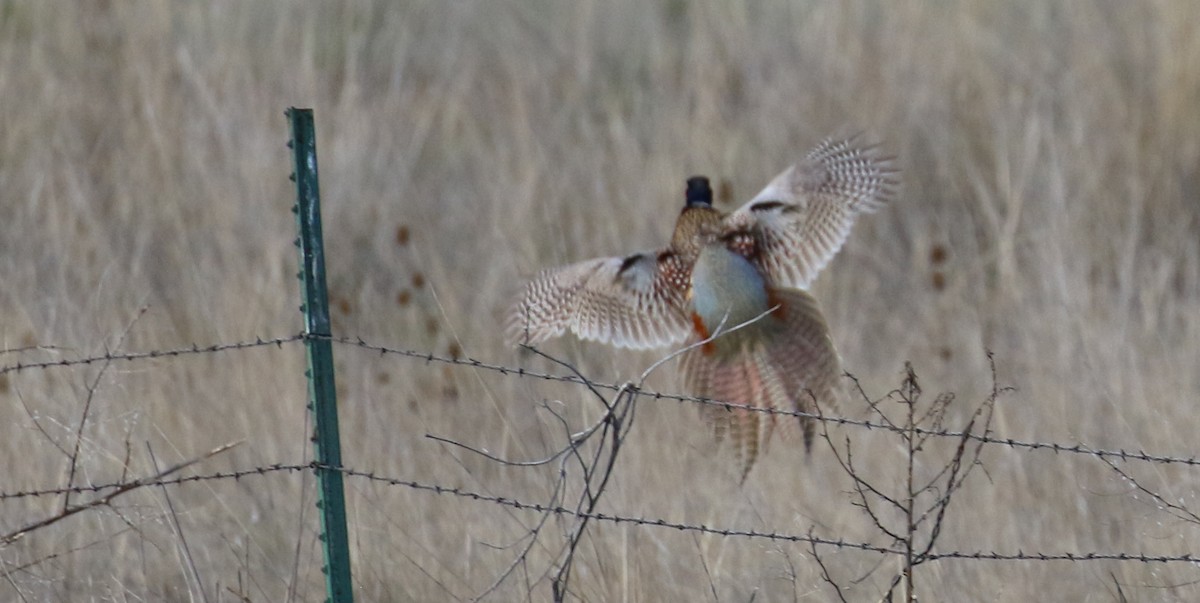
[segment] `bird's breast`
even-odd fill
[[[712,335],[720,328],[726,330],[756,318],[771,308],[768,290],[763,277],[754,265],[740,255],[732,252],[721,245],[712,244],[702,248],[691,273],[691,302],[695,326],[702,336]]]

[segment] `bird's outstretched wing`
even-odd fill
[[[661,250],[622,257],[598,258],[544,271],[531,281],[509,313],[506,325],[506,339],[511,345],[536,343],[560,335],[569,329],[582,339],[608,343],[618,347],[638,349],[661,347],[683,341],[690,333],[690,325],[683,310],[689,268],[669,251]]]
[[[748,203],[726,217],[725,226],[730,232],[744,232],[752,236],[758,248],[753,255],[755,262],[773,284],[782,287],[806,288],[842,246],[859,214],[874,211],[889,201],[899,184],[893,158],[883,155],[877,146],[864,143],[857,136],[842,140],[828,139],[810,152],[805,158],[782,173]]]

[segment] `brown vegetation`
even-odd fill
[[[1000,3],[974,0],[956,3],[415,2],[279,3],[0,2],[0,330],[1,364],[287,336],[300,330],[285,106],[315,108],[335,332],[391,346],[549,369],[549,360],[503,348],[499,320],[519,282],[540,267],[655,245],[670,232],[683,178],[701,172],[721,183],[721,200],[742,200],[826,135],[864,127],[899,157],[905,186],[895,204],[863,221],[814,287],[848,368],[875,399],[898,385],[910,360],[927,392],[954,391],[963,404],[944,408],[946,425],[962,425],[993,389],[986,350],[993,350],[1001,384],[1017,388],[997,402],[991,428],[1004,437],[1195,456],[1200,345],[1200,4],[1185,2]],[[0,374],[0,493],[146,477],[230,442],[243,443],[189,472],[305,462],[310,454],[300,345]],[[322,580],[310,473],[279,473],[126,493],[0,547],[0,600],[317,599]],[[604,415],[592,394],[577,387],[336,347],[345,461],[354,469],[529,501],[550,500],[557,468],[509,467],[424,436],[432,433],[512,459],[537,459],[562,444],[560,417],[577,430]],[[938,550],[1200,553],[1196,521],[1169,505],[1195,508],[1199,474],[1193,466],[1107,463],[1093,457],[987,446],[942,521]],[[776,440],[742,487],[690,405],[644,400],[596,511],[889,545],[855,502],[852,483],[826,447],[806,459],[794,441]],[[569,592],[583,600],[827,600],[837,580],[850,600],[878,599],[898,572],[874,553],[803,545],[592,522],[574,552]],[[351,477],[347,482],[355,576],[363,600],[469,600],[505,573],[539,515]],[[943,561],[921,565],[914,578],[923,600],[1197,599],[1197,570],[1189,564]],[[628,354],[564,339],[544,348],[596,380],[633,380],[662,354]],[[546,599],[546,573],[571,525],[553,521],[492,600]],[[844,427],[862,475],[894,492],[907,462],[893,434]],[[0,534],[62,510],[62,496],[0,500]],[[649,383],[662,391],[676,386],[666,366]],[[862,401],[845,409],[852,419],[874,416]]]

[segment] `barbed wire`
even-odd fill
[[[313,468],[337,469],[346,476],[359,478],[392,486],[400,486],[442,494],[449,494],[455,496],[524,510],[582,517],[603,522],[667,528],[682,531],[712,534],[727,537],[738,537],[790,542],[801,542],[843,548],[849,548],[885,554],[902,554],[902,551],[866,543],[847,541],[843,539],[829,539],[804,535],[793,535],[784,533],[720,528],[699,524],[689,524],[658,518],[650,518],[602,513],[588,513],[565,507],[523,502],[517,499],[478,493],[457,488],[381,476],[374,473],[345,468],[324,467],[314,464]]]
[[[107,352],[103,354],[76,358],[67,358],[58,360],[31,362],[24,363],[20,362],[0,367],[0,375],[28,370],[71,367],[111,361],[128,361],[174,357],[239,350],[273,345],[281,347],[285,344],[308,339],[309,335],[302,333],[292,335],[267,339],[256,338],[252,341],[244,341],[228,343],[221,343],[203,346],[197,344],[187,347],[131,352]],[[50,346],[39,346],[29,349],[57,349]]]
[[[763,408],[705,398],[638,388],[630,383],[619,384],[587,380],[575,374],[558,374],[487,362],[468,357],[461,358],[370,343],[359,337],[315,335],[299,333],[274,338],[186,347],[121,353],[108,352],[99,355],[59,360],[10,364],[0,367],[0,375],[27,370],[71,367],[109,361],[128,361],[163,358],[241,350],[272,345],[276,346],[313,339],[325,339],[337,344],[354,347],[378,353],[382,356],[393,355],[437,363],[487,370],[510,376],[526,377],[585,386],[607,391],[631,391],[644,398],[719,407],[728,411],[737,410],[810,419],[833,424],[896,432],[909,431],[907,428],[874,421],[847,418],[779,408]],[[1016,449],[1091,456],[1099,458],[1146,462],[1168,465],[1200,466],[1200,456],[1187,457],[1147,452],[1142,449],[1135,450],[1098,448],[1079,442],[1070,444],[1024,440],[984,434],[914,427],[910,430],[918,435],[969,440]]]
[[[166,486],[183,484],[193,482],[232,479],[236,481],[244,477],[262,475],[278,472],[291,472],[308,471],[317,468],[315,463],[293,464],[276,463],[269,465],[240,470],[217,472],[168,478],[146,482],[146,486]],[[55,496],[66,494],[100,494],[127,486],[129,481],[94,484],[10,492],[0,492],[0,502],[16,499]]]
[[[275,464],[234,471],[217,472],[147,481],[142,486],[170,486],[202,481],[239,480],[246,477],[267,475],[272,473],[326,470],[338,471],[344,475],[393,486],[403,486],[411,489],[447,495],[524,510],[585,517],[599,521],[669,528],[726,536],[794,542],[802,542],[888,554],[900,554],[900,551],[865,543],[751,530],[722,529],[703,525],[695,525],[650,518],[624,516],[601,513],[580,513],[570,508],[526,502],[513,498],[485,494],[454,487],[381,476],[373,472],[309,462],[302,464]],[[132,482],[124,481],[98,484],[20,491],[8,493],[0,492],[0,502],[16,499],[55,496],[67,493],[82,494],[86,493],[101,494],[128,486]]]
[[[448,357],[420,351],[388,347],[369,343],[360,338],[334,336],[328,338],[334,343],[362,348],[384,355],[394,355],[434,362],[494,371],[503,374],[576,384],[608,391],[635,391],[639,396],[656,400],[667,400],[719,407],[727,411],[738,410],[811,419],[834,424],[897,432],[909,432],[908,428],[872,421],[832,416],[778,408],[764,408],[680,394],[667,393],[638,388],[631,383],[621,384],[584,380],[573,374],[556,374],[484,362],[473,358]],[[911,430],[915,434],[956,439],[964,438],[983,443],[1000,445],[1015,449],[1040,450],[1058,453],[1076,454],[1129,461],[1140,461],[1164,464],[1180,464],[1190,466],[1200,466],[1200,457],[1186,457],[1149,453],[1143,450],[1130,451],[1095,448],[1082,443],[1069,444],[1020,440],[952,430],[937,430],[913,426]]]
[[[309,462],[301,464],[279,463],[239,470],[208,473],[146,481],[141,486],[174,486],[203,481],[234,480],[283,472],[292,473],[305,471],[334,470],[346,476],[383,484],[529,511],[587,518],[598,522],[670,529],[682,532],[780,542],[804,543],[841,549],[850,549],[886,555],[903,555],[904,551],[870,543],[820,537],[816,536],[721,527],[672,521],[666,519],[603,513],[582,513],[572,508],[528,502],[513,498],[481,493],[461,488],[384,476],[373,472]],[[1158,555],[1122,552],[1025,552],[1007,553],[992,551],[950,551],[941,553],[931,552],[925,555],[923,562],[942,560],[993,561],[1078,562],[1105,561],[1149,563],[1200,563],[1200,558],[1189,553],[1177,555]],[[101,494],[128,486],[135,482],[124,481],[108,483],[12,492],[0,492],[0,502],[15,499],[61,495],[68,492],[78,494],[88,493]]]
[[[1060,553],[1020,552],[1015,553],[950,551],[945,553],[929,553],[924,558],[929,561],[948,559],[988,561],[1069,561],[1074,562],[1107,561],[1151,563],[1200,563],[1200,558],[1187,553],[1180,555],[1155,555],[1135,554],[1118,552],[1114,553],[1094,552],[1077,553],[1065,552]]]

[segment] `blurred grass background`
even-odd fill
[[[827,135],[863,128],[899,157],[905,185],[895,204],[862,220],[815,287],[849,371],[876,397],[899,384],[904,360],[913,362],[927,392],[955,391],[959,421],[992,389],[984,350],[995,351],[1001,384],[1018,388],[999,402],[996,426],[1002,436],[1195,456],[1200,349],[1200,4],[1181,1],[1017,4],[972,0],[950,3],[423,2],[257,3],[0,2],[0,347],[59,346],[4,354],[2,364],[284,335],[300,330],[284,107],[314,107],[336,332],[392,346],[539,366],[502,346],[498,323],[520,281],[542,267],[658,246],[670,234],[684,177],[701,172],[724,182],[731,209]],[[153,473],[146,444],[165,465],[242,438],[247,443],[202,467],[209,471],[307,459],[302,347],[290,346],[188,358],[0,375],[0,491],[63,485],[89,384],[100,376],[83,435],[78,484]],[[322,591],[311,478],[276,476],[143,491],[0,548],[0,594],[11,600],[321,600]],[[599,414],[597,403],[579,390],[337,348],[345,461],[354,468],[536,501],[548,499],[554,470],[509,469],[423,438],[436,433],[516,458],[534,458],[562,443],[561,429],[540,403],[550,400],[576,427]],[[805,458],[793,441],[778,441],[742,487],[691,407],[645,402],[602,509],[611,512],[734,527],[880,541],[825,449]],[[992,448],[947,519],[940,550],[1200,552],[1196,526],[1164,512],[1095,459]],[[462,600],[480,593],[511,563],[532,514],[349,480],[352,543],[360,600]],[[571,585],[580,600],[827,600],[831,595],[806,547],[592,524]],[[1197,571],[1184,565],[946,562],[918,568],[917,591],[932,600],[1118,600],[1195,600]],[[565,340],[545,347],[599,380],[632,379],[656,358]],[[877,599],[896,569],[870,555],[831,550],[825,559],[857,600]],[[884,484],[899,484],[900,447],[887,433],[851,433],[863,469]],[[1186,467],[1134,465],[1128,469],[1169,500],[1196,508],[1197,472]],[[560,542],[550,536],[491,600],[547,597],[542,574]],[[56,511],[61,498],[4,501],[0,532]],[[669,369],[651,385],[674,386]],[[861,401],[842,410],[865,418]]]

